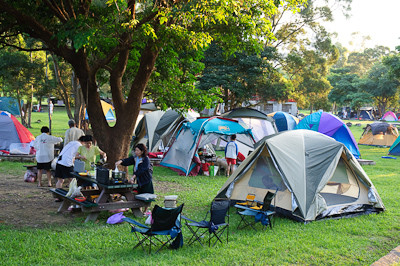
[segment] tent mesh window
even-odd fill
[[[332,177],[328,182],[320,193],[325,200],[327,205],[330,206],[352,202],[356,201],[359,197],[360,193],[360,188],[358,182],[350,169],[341,158],[335,171]]]
[[[274,190],[278,189],[282,191],[286,190],[286,186],[285,186],[279,173],[276,169],[269,154],[264,152],[264,154],[258,158],[253,169],[253,171],[249,180],[249,186],[251,187]],[[262,178],[258,177],[262,176]]]

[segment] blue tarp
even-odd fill
[[[10,113],[15,116],[19,116],[21,115],[20,113],[17,99],[9,97],[0,97],[0,110],[2,111],[6,111]],[[23,101],[21,101],[21,106],[23,103]]]

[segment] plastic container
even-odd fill
[[[15,154],[17,155],[22,154],[26,154],[26,155],[30,153],[30,144],[28,143],[11,143],[9,148],[10,154]]]
[[[164,204],[165,208],[176,208],[176,205],[178,196],[176,195],[168,195],[170,196],[165,196],[164,199]]]
[[[75,159],[74,166],[74,171],[77,172],[84,172],[85,170],[85,163],[84,161],[76,160]]]

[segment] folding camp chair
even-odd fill
[[[157,244],[161,244],[161,246],[156,252],[156,253],[166,246],[171,243],[171,248],[180,248],[183,244],[183,239],[182,237],[180,215],[182,211],[184,204],[176,208],[170,209],[163,208],[155,204],[152,214],[152,220],[153,222],[150,227],[142,224],[130,218],[123,218],[123,220],[129,223],[132,228],[130,232],[134,232],[139,242],[132,248],[134,249],[140,246],[145,250],[145,245],[149,245],[149,253],[151,253],[151,245],[156,246]],[[165,241],[162,240],[163,236],[165,237]]]
[[[227,235],[227,242],[228,244],[229,226],[229,214],[230,199],[214,199],[212,203],[211,202],[211,207],[202,221],[195,221],[186,217],[182,215],[186,225],[192,234],[192,236],[188,242],[188,245],[190,245],[197,241],[203,246],[201,238],[208,232],[209,233],[208,242],[209,246],[211,246],[211,240],[215,237],[214,247],[218,241],[222,243],[221,237],[225,230]],[[210,219],[208,222],[207,217],[210,212]]]
[[[268,223],[272,230],[272,223],[271,218],[276,214],[275,210],[271,210],[271,204],[278,190],[273,193],[268,191],[264,198],[262,205],[250,207],[248,207],[236,204],[237,212],[241,219],[238,225],[237,229],[242,229],[250,225],[256,231],[255,224],[259,222],[267,228]],[[274,209],[276,205],[274,202]],[[242,223],[244,226],[240,227]]]

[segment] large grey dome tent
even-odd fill
[[[258,147],[240,165],[219,191],[217,197],[227,197],[234,201],[244,200],[249,193],[255,194],[257,200],[262,200],[268,191],[275,192],[277,189],[276,203],[277,211],[291,218],[305,222],[324,218],[384,211],[384,206],[373,184],[355,158],[344,145],[330,137],[314,131],[306,130],[293,130],[266,137],[258,143]]]

